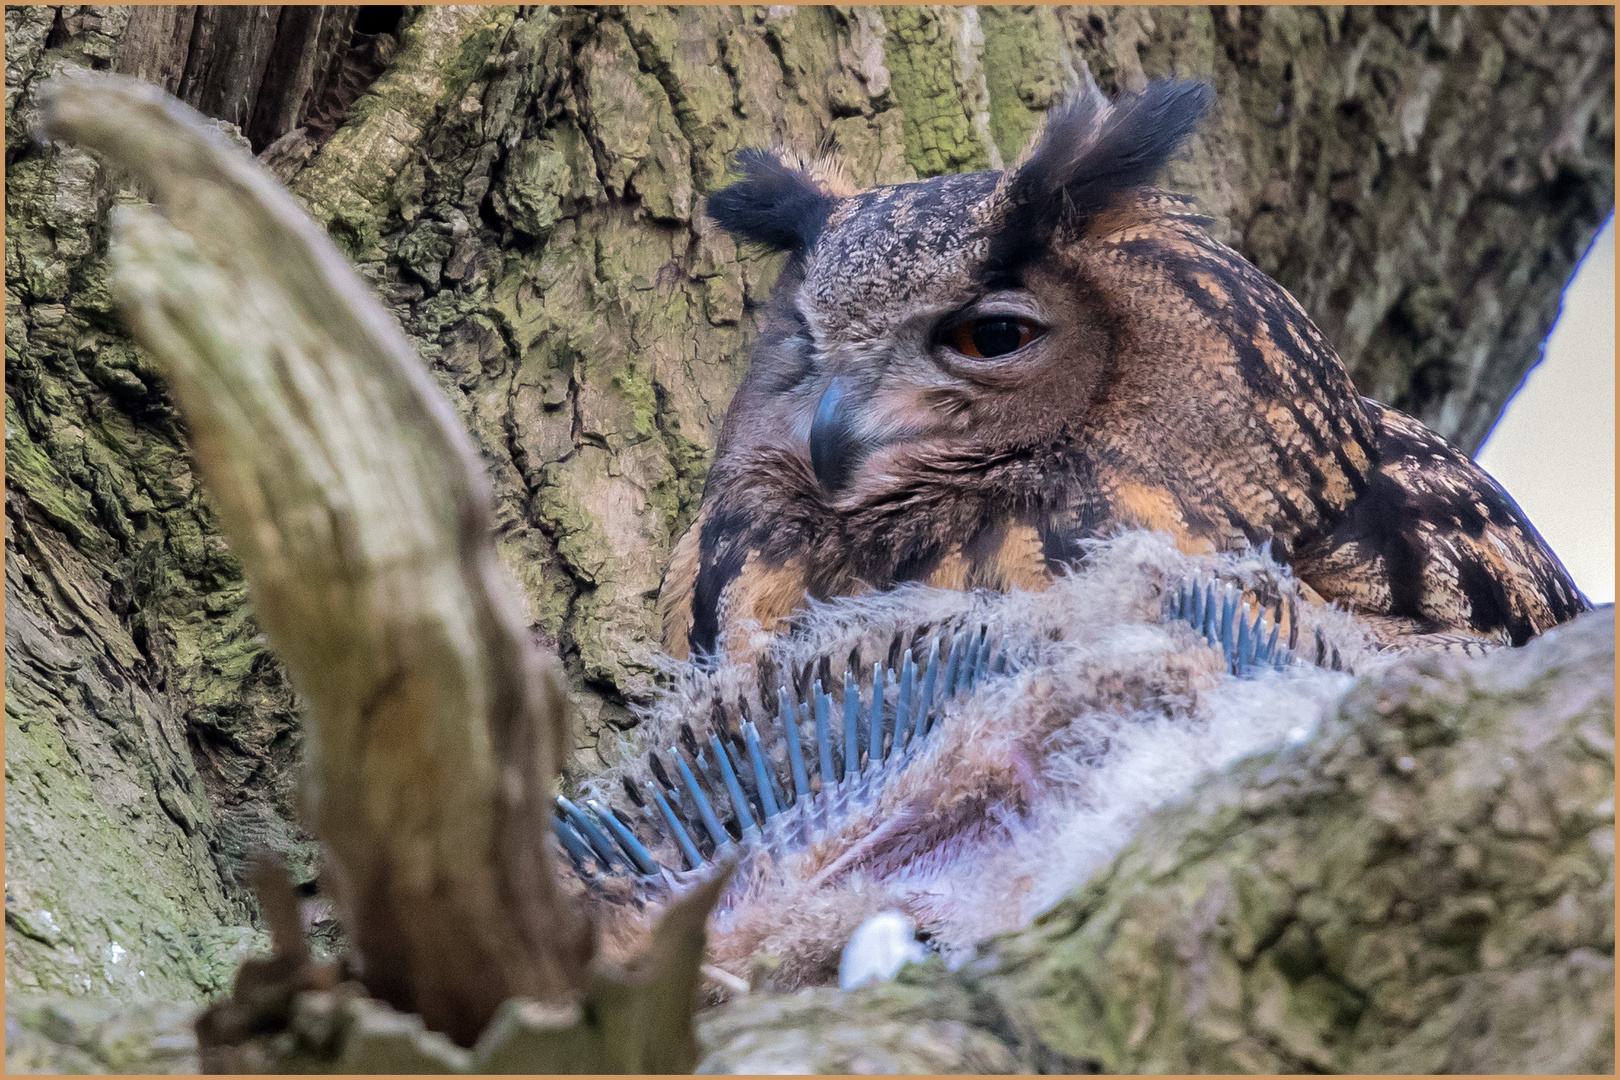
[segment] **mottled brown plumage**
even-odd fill
[[[1196,84],[1164,82],[1110,104],[1093,90],[1053,116],[1032,157],[1016,170],[951,176],[851,193],[778,155],[747,157],[747,180],[710,198],[710,214],[740,236],[790,251],[752,366],[728,413],[697,521],[679,545],[661,597],[666,648],[678,656],[744,647],[751,623],[771,630],[806,601],[920,581],[955,588],[1040,588],[1081,557],[1080,541],[1129,525],[1165,531],[1189,554],[1266,544],[1320,597],[1371,617],[1389,643],[1522,642],[1588,607],[1563,568],[1506,493],[1467,457],[1413,419],[1359,395],[1333,349],[1286,290],[1208,234],[1188,200],[1145,187],[1203,111],[1208,91]]]

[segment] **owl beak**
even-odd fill
[[[830,493],[836,493],[846,486],[867,450],[867,443],[857,436],[850,382],[836,376],[820,399],[809,434],[809,448],[812,467],[822,486]]]

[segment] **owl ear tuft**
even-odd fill
[[[757,149],[740,151],[735,161],[744,179],[709,196],[706,207],[709,217],[733,235],[778,250],[805,253],[813,248],[838,200],[806,171],[790,166],[772,152]]]
[[[1044,133],[1027,162],[1018,168],[1005,189],[1009,203],[1008,226],[1014,234],[1037,232],[1042,235],[1017,236],[1019,244],[1042,244],[1058,222],[1080,222],[1105,210],[1119,196],[1150,183],[1186,137],[1192,133],[1213,100],[1213,93],[1207,83],[1168,79],[1154,82],[1141,92],[1122,94],[1111,103],[1088,77],[1086,89],[1050,112]]]

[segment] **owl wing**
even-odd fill
[[[1377,464],[1341,521],[1326,536],[1296,552],[1295,571],[1327,600],[1344,602],[1360,613],[1408,619],[1414,634],[1460,632],[1520,644],[1590,608],[1561,563],[1509,495],[1476,463],[1417,420],[1369,399],[1365,403],[1376,429]]]
[[[751,530],[722,529],[707,506],[677,545],[659,595],[658,611],[664,650],[679,659],[724,652],[736,659],[753,653],[752,635],[756,630],[773,633],[781,629],[786,618],[805,604],[811,585],[800,558],[769,558]]]
[[[693,601],[701,554],[700,543],[701,530],[706,517],[706,508],[681,537],[674,549],[660,589],[657,605],[657,615],[663,649],[670,656],[683,660],[689,657],[689,642],[693,613]]]

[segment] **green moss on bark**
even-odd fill
[[[990,168],[990,148],[975,127],[975,87],[963,79],[973,50],[962,12],[955,8],[883,7],[883,19],[888,31],[885,53],[895,101],[904,114],[903,131],[906,159],[920,177]]]
[[[984,41],[984,67],[988,98],[988,123],[1003,162],[1011,166],[1029,144],[1047,109],[1080,81],[1064,43],[1062,27],[1054,8],[1018,5],[986,7],[980,11]]]

